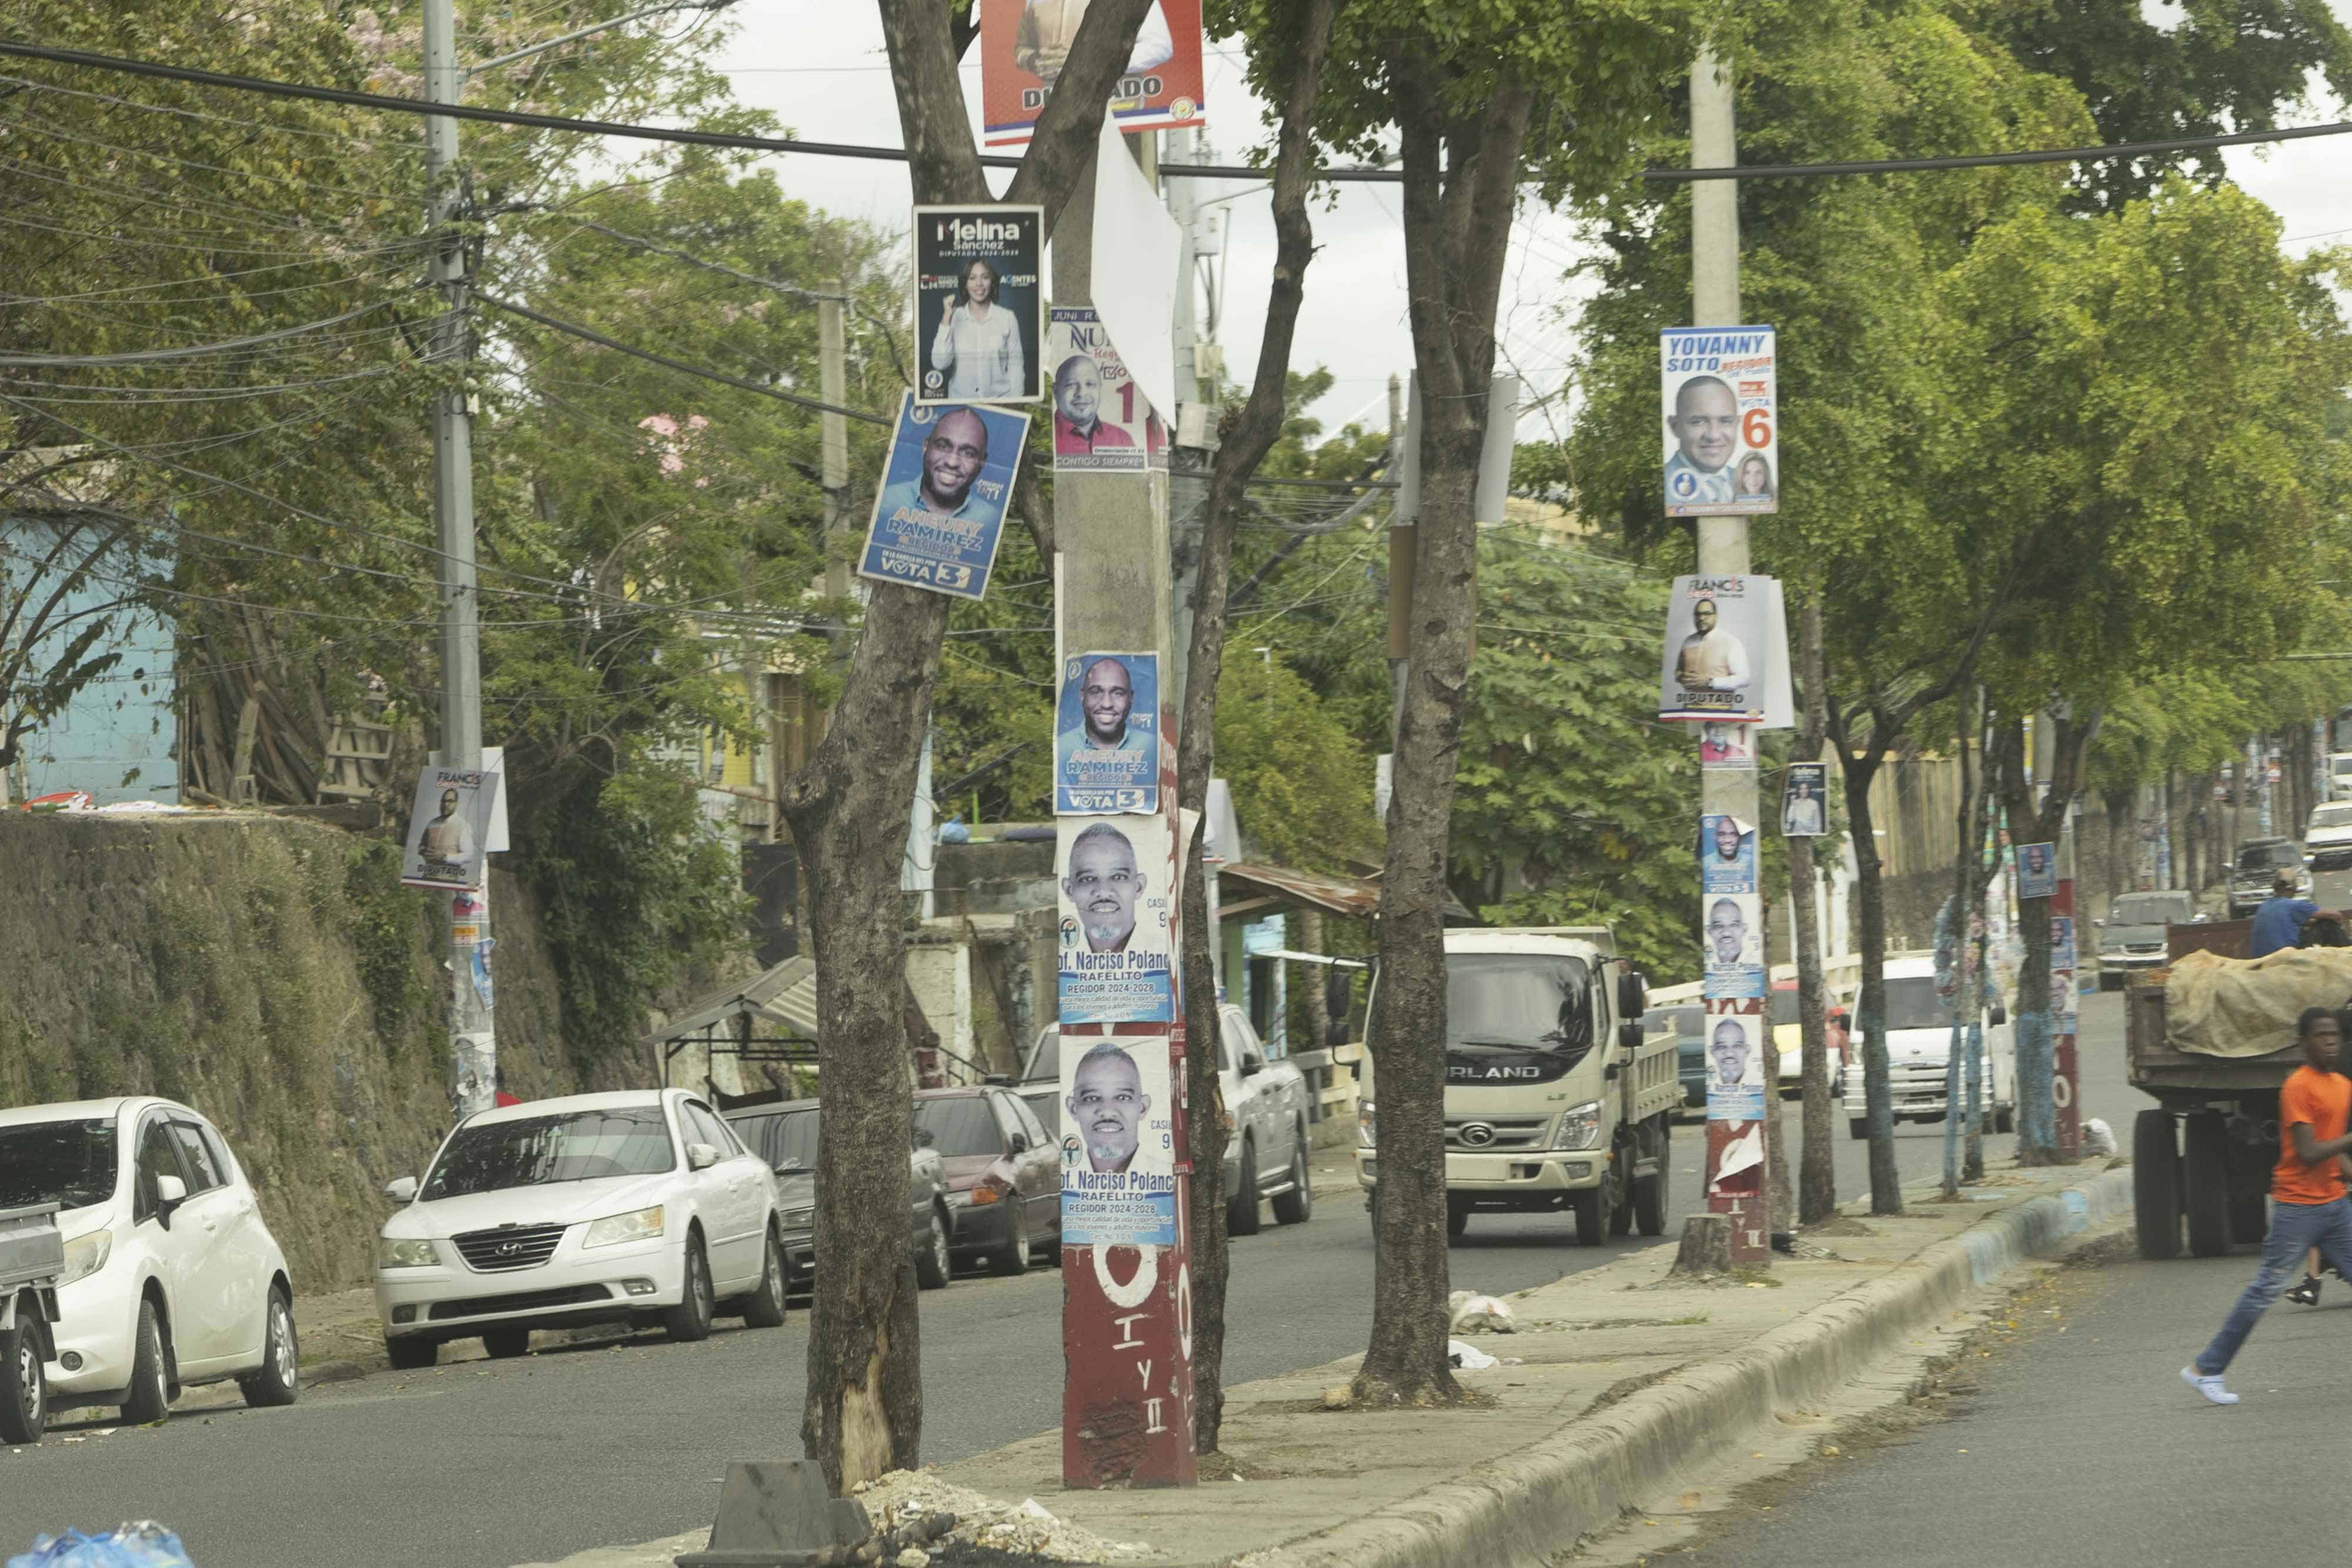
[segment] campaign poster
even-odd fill
[[[1701,816],[1698,850],[1703,894],[1753,894],[1757,892],[1757,846],[1754,827],[1729,814],[1706,814]]]
[[[1700,761],[1704,769],[1753,768],[1757,762],[1756,737],[1759,727],[1741,721],[1701,720]]]
[[[1055,751],[1055,810],[1057,814],[1157,813],[1159,807],[1160,758],[1159,658],[1148,652],[1085,653],[1064,660],[1057,710]]]
[[[1666,329],[1661,334],[1663,435],[1663,495],[1667,516],[1746,515],[1776,513],[1780,477],[1777,444],[1776,329],[1769,325]]]
[[[1055,307],[1049,315],[1045,359],[1054,409],[1054,465],[1055,472],[1141,472],[1168,466],[1166,431],[1092,308]]]
[[[2052,944],[2050,966],[2053,972],[2075,970],[2077,964],[2074,922],[2071,917],[2063,915],[2051,918]]]
[[[1043,277],[1043,207],[980,204],[969,206],[916,206],[913,211],[915,348],[918,355],[916,402],[920,404],[1036,402],[1042,395]]]
[[[981,0],[981,53],[984,142],[992,148],[1025,145],[1066,63],[1089,0]],[[1114,85],[1108,107],[1111,118],[1122,131],[1203,126],[1202,0],[1154,0],[1141,24],[1121,78]]]
[[[1826,763],[1789,763],[1785,768],[1780,831],[1784,837],[1817,837],[1825,835],[1827,809]]]
[[[1702,894],[1704,974],[1703,996],[1709,1000],[1758,998],[1764,995],[1761,903],[1759,894]]]
[[[1171,1245],[1175,1242],[1173,1122],[1170,1045],[1167,1038],[1064,1038],[1060,1050],[1061,1073],[1062,1241],[1077,1247]]]
[[[454,768],[429,763],[420,770],[404,850],[401,882],[405,886],[467,892],[481,887],[503,774],[488,768]]]
[[[1734,721],[1755,725],[1764,719],[1764,673],[1761,655],[1769,650],[1767,639],[1771,579],[1738,576],[1684,576],[1674,580],[1662,656],[1659,717],[1665,719]]]
[[[1030,414],[1025,412],[984,406],[921,406],[908,393],[902,401],[858,571],[863,576],[975,601],[983,597],[1007,512]]]
[[[1764,1029],[1769,1025],[1762,1012],[1717,1012],[1711,1009],[1704,1018],[1706,1073],[1706,1117],[1708,1121],[1760,1122],[1764,1110]]]
[[[2023,899],[2053,897],[2056,890],[2054,846],[2048,842],[2019,844],[2015,850],[2019,879],[2019,898]]]
[[[1057,818],[1059,945],[1057,986],[1060,1019],[1065,1023],[1167,1022],[1173,1018],[1174,858],[1169,824],[1160,817],[1085,818]]]

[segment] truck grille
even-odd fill
[[[1450,1152],[1487,1153],[1530,1149],[1544,1146],[1551,1123],[1550,1116],[1447,1116],[1445,1126],[1445,1146]]]
[[[467,1265],[476,1271],[509,1271],[545,1265],[569,1227],[557,1225],[510,1226],[457,1235],[452,1239]]]

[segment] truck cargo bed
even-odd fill
[[[50,1205],[0,1210],[0,1296],[27,1285],[51,1281],[63,1270],[63,1241],[53,1219],[58,1206]]]
[[[2227,1093],[2276,1090],[2304,1060],[2300,1047],[2291,1044],[2265,1056],[2228,1058],[2179,1051],[2166,1043],[2166,990],[2162,983],[2144,983],[2138,976],[2126,993],[2128,1078],[2133,1086],[2150,1092],[2178,1091]]]

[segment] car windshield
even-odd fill
[[[778,1169],[792,1166],[812,1171],[816,1167],[819,1124],[818,1113],[814,1108],[746,1119],[735,1123],[735,1131]]]
[[[2352,802],[2320,806],[2314,810],[2310,819],[2310,828],[2316,829],[2352,826]]]
[[[1023,1079],[1024,1082],[1059,1082],[1059,1026],[1049,1026],[1040,1032],[1024,1069]]]
[[[117,1133],[112,1119],[72,1119],[0,1127],[0,1209],[55,1204],[70,1210],[105,1202],[112,1195],[117,1180]]]
[[[2157,894],[2119,896],[2114,903],[2108,924],[2115,925],[2144,926],[2187,921],[2191,912],[2185,897]]]
[[[1945,1000],[1937,995],[1933,977],[1890,977],[1885,982],[1886,996],[1885,1029],[1895,1030],[1949,1026],[1952,1012]]]
[[[657,1105],[522,1118],[467,1126],[454,1134],[427,1176],[419,1197],[428,1200],[525,1186],[658,1173],[675,1169],[677,1162],[665,1116]]]
[[[962,1095],[917,1101],[914,1119],[919,1129],[930,1132],[937,1151],[944,1157],[980,1155],[995,1157],[1003,1152],[1002,1136],[993,1115],[983,1096]]]
[[[2331,760],[2331,769],[2334,774],[2339,776],[2352,774],[2352,756],[2339,756]]]
[[[2263,871],[2273,867],[2301,864],[2303,856],[2294,844],[2278,843],[2246,846],[2239,852],[2237,865],[2241,872]]]

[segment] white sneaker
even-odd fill
[[[2229,1406],[2240,1402],[2240,1396],[2226,1389],[2222,1376],[2201,1375],[2192,1364],[2181,1369],[2180,1376],[2207,1401],[2217,1406]]]

